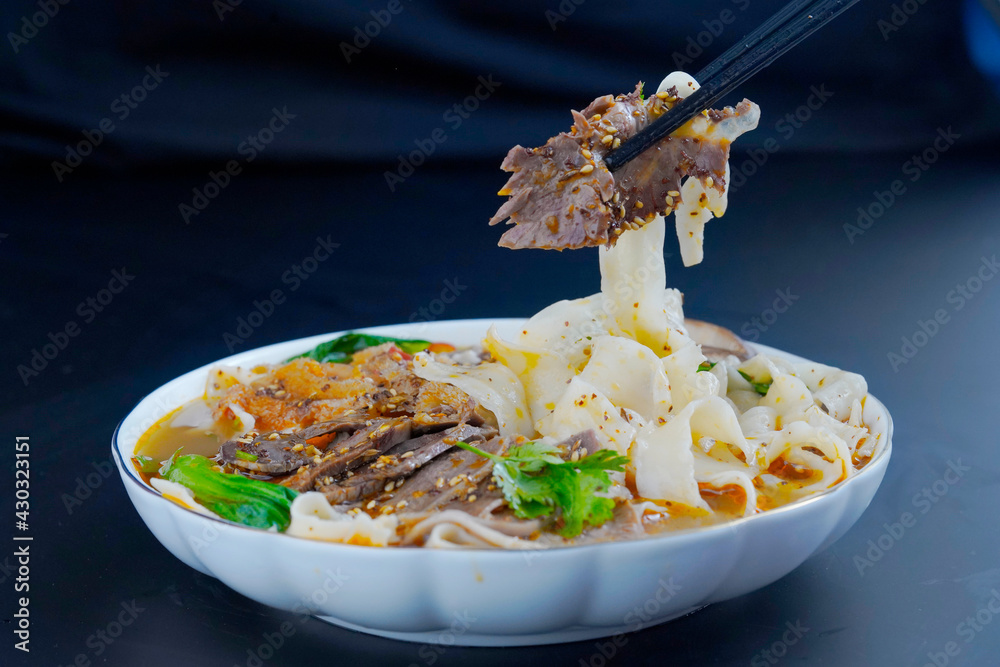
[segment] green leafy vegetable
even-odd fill
[[[705,361],[700,364],[697,370],[700,372],[703,371],[708,371],[712,369],[716,364],[716,362],[711,362]]]
[[[350,363],[354,353],[389,342],[393,343],[404,352],[411,354],[424,350],[432,343],[428,341],[402,339],[352,332],[339,337],[333,340],[320,344],[310,351],[286,360],[290,361],[297,358],[307,357],[323,363]]]
[[[250,462],[255,462],[258,460],[258,456],[254,454],[237,449],[234,452],[235,458]]]
[[[160,475],[164,478],[187,487],[199,503],[227,520],[262,529],[275,527],[280,531],[286,530],[290,522],[290,504],[299,493],[282,485],[250,479],[237,474],[228,474],[217,470],[210,459],[199,455],[178,456],[179,450],[160,468]]]
[[[750,376],[741,370],[738,370],[739,374],[752,385],[753,389],[762,396],[767,394],[769,388],[774,380],[763,382],[757,382]]]
[[[517,517],[528,519],[552,515],[558,508],[563,524],[557,531],[565,538],[575,537],[583,531],[584,525],[599,526],[612,519],[615,500],[595,495],[610,486],[609,471],[623,471],[629,459],[610,450],[600,450],[575,462],[562,460],[556,446],[534,441],[511,448],[505,456],[494,455],[462,442],[456,443],[460,447],[494,461],[493,477]]]
[[[157,472],[159,464],[156,460],[149,456],[135,455],[132,460],[137,469],[142,473],[149,474],[153,474]]]
[[[644,82],[640,82],[639,86],[639,90],[640,100],[644,102]]]

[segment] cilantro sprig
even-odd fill
[[[773,380],[765,382],[758,382],[742,370],[738,370],[739,373],[746,381],[750,383],[755,391],[762,396],[766,395],[773,381]]]
[[[610,487],[609,471],[623,471],[629,459],[610,450],[599,450],[577,461],[563,461],[556,446],[538,441],[533,441],[511,448],[505,456],[495,455],[463,442],[455,443],[459,447],[494,461],[493,477],[517,517],[527,519],[549,516],[558,511],[561,524],[557,531],[562,537],[571,538],[581,534],[585,524],[599,526],[613,518],[615,501],[595,494]]]

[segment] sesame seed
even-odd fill
[[[616,127],[612,126],[606,129],[607,134],[614,135],[618,130]]]
[[[268,440],[273,441],[279,439],[279,434],[275,432],[276,433],[272,433],[268,436]]]
[[[668,195],[665,199],[666,205],[669,207],[673,207],[674,203],[674,198]]]
[[[637,201],[635,204],[636,208],[640,209],[644,206],[642,202],[641,201]]]
[[[372,509],[376,506],[376,502],[373,498],[366,506],[367,509]]]
[[[476,494],[470,494],[468,497],[467,502],[471,503],[475,501],[477,498]]]
[[[401,509],[407,506],[408,502],[404,500],[400,500],[396,505],[396,509]]]
[[[386,492],[391,492],[395,487],[395,483],[394,481],[390,481],[385,485],[384,490]]]
[[[674,190],[670,190],[667,194],[672,197],[679,197],[680,195],[679,191]]]
[[[439,489],[444,487],[444,479],[439,477],[436,481],[435,483],[435,487]]]
[[[621,146],[621,141],[618,137],[613,140],[612,148],[616,149]]]
[[[604,136],[601,140],[602,145],[603,144],[608,145],[612,143],[614,139],[610,134]]]
[[[590,164],[584,166],[579,170],[581,174],[588,174],[594,171],[594,165]]]
[[[620,200],[620,192],[616,191],[614,194],[612,201],[617,204]]]
[[[571,461],[575,462],[579,460],[580,456],[580,455],[579,451],[574,451],[571,456]]]
[[[669,96],[665,91],[661,91],[656,94],[656,97],[662,100],[666,100]]]
[[[592,152],[586,149],[582,149],[582,155],[586,158],[590,160],[593,156]]]
[[[714,180],[712,176],[708,176],[706,179],[706,186],[711,188],[714,184]]]
[[[277,396],[281,396],[286,394],[286,391],[282,389],[277,391],[273,394],[277,397]]]
[[[400,459],[405,459],[413,456],[415,452],[411,451],[407,451],[409,452],[406,452],[400,456]]]

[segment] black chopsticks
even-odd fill
[[[676,130],[701,111],[710,107],[718,100],[856,3],[859,0],[793,0],[696,75],[701,87],[606,157],[605,164],[612,171],[617,169]]]

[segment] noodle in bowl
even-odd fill
[[[871,501],[883,477],[891,452],[892,420],[882,404],[869,395],[865,407],[866,426],[883,434],[866,465],[843,482],[786,505],[717,525],[667,532],[643,539],[539,550],[377,548],[304,539],[230,523],[183,508],[146,484],[130,462],[141,434],[179,405],[203,395],[207,370],[215,365],[244,366],[278,362],[332,337],[326,334],[247,351],[186,374],[160,387],[140,402],[121,423],[113,439],[114,458],[133,505],[158,540],[180,560],[250,598],[284,610],[314,615],[337,625],[390,638],[419,642],[435,642],[443,631],[452,630],[457,645],[506,646],[577,641],[641,629],[676,618],[711,603],[733,598],[772,583],[842,536],[854,524]],[[447,340],[458,345],[477,345],[492,324],[503,337],[514,338],[525,320],[461,320],[382,327],[365,330],[382,336]],[[761,345],[754,345],[755,351],[796,363],[805,360]],[[461,631],[454,632],[456,619],[463,619]]]

